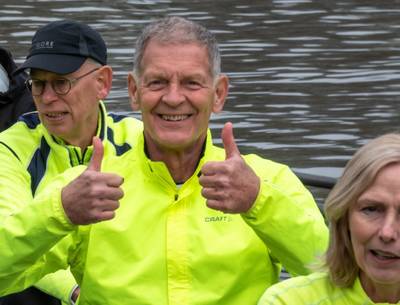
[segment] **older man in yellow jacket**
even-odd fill
[[[112,76],[112,69],[107,63],[107,51],[105,42],[98,32],[87,25],[69,20],[61,20],[48,23],[35,33],[29,55],[20,70],[29,69],[30,77],[28,81],[37,111],[22,116],[18,122],[0,134],[0,228],[7,226],[8,221],[16,212],[24,210],[38,194],[46,189],[55,176],[74,166],[88,163],[92,154],[92,137],[97,135],[105,145],[105,155],[121,155],[134,145],[137,135],[143,131],[141,121],[129,117],[107,113],[105,105],[102,100],[106,98],[111,88]],[[71,304],[71,297],[78,292],[75,280],[68,271],[60,271],[32,284],[66,303]],[[17,239],[26,224],[21,223],[19,229],[14,227],[10,237]],[[0,300],[2,304],[15,304],[15,299],[21,295]],[[27,300],[30,304],[33,300]],[[17,254],[19,249],[15,248]]]

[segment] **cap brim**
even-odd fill
[[[14,74],[18,73],[26,69],[38,69],[47,71],[52,72],[58,74],[68,74],[73,72],[79,69],[85,60],[85,57],[76,56],[61,54],[38,54],[30,57],[19,67],[14,72]]]

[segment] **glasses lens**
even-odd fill
[[[52,81],[52,86],[54,90],[57,94],[63,95],[67,94],[70,90],[71,88],[71,84],[70,80],[63,78],[59,78],[61,79],[56,79]]]
[[[31,91],[33,96],[37,96],[42,94],[45,84],[45,82],[44,81],[31,79],[31,80],[28,81],[28,89],[29,87]]]

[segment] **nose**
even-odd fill
[[[182,89],[179,84],[175,83],[176,82],[171,82],[166,89],[166,93],[162,96],[162,100],[169,105],[175,107],[179,105],[184,102],[185,98]]]
[[[47,81],[44,86],[44,88],[41,97],[41,101],[44,103],[50,103],[53,101],[58,97],[51,85],[51,81]]]
[[[379,232],[379,238],[385,243],[393,242],[399,238],[400,221],[396,215],[387,215],[384,220]]]

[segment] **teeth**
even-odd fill
[[[62,113],[48,113],[46,114],[48,117],[55,118],[60,117],[64,114]]]
[[[190,116],[186,115],[162,115],[162,119],[169,121],[181,121],[186,119]]]

